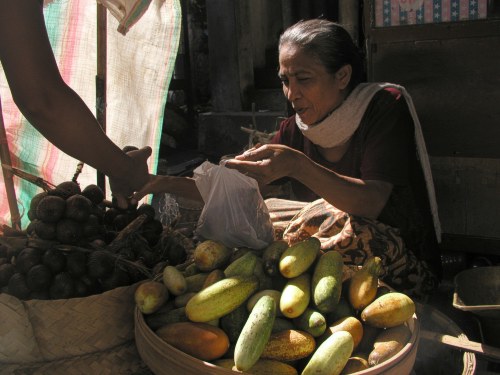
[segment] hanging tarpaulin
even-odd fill
[[[150,172],[156,173],[158,154],[163,123],[163,113],[177,52],[181,26],[181,9],[179,0],[152,0],[147,10],[125,35],[118,31],[119,23],[115,17],[107,16],[107,42],[106,133],[119,146],[131,145],[139,147],[151,146],[154,152],[149,161]],[[63,78],[68,85],[79,94],[95,115],[96,92],[95,81],[97,70],[97,15],[97,2],[88,0],[56,0],[48,2],[44,10],[49,37]],[[13,101],[3,71],[0,65],[0,97],[2,101],[3,116],[13,167],[35,175],[55,184],[72,179],[79,161],[64,154],[51,144],[23,118]],[[31,198],[42,190],[31,182],[14,177],[16,194],[24,228],[29,223],[27,212]],[[0,224],[11,225],[10,215],[2,173],[0,168]],[[96,183],[96,171],[86,164],[78,178],[81,186]],[[109,199],[110,191],[108,186],[107,193]]]

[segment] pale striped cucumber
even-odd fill
[[[270,337],[276,314],[276,303],[273,297],[266,295],[258,300],[251,312],[244,326],[236,343],[234,353],[235,367],[240,371],[247,371],[258,361]]]
[[[324,313],[322,314],[333,312],[339,303],[342,287],[343,260],[341,254],[335,251],[328,251],[321,255],[315,267],[312,278],[312,296],[314,304],[320,313]]]
[[[186,306],[186,314],[189,319],[194,322],[207,322],[221,317],[229,313],[241,305],[257,290],[259,282],[256,276],[235,276],[221,280],[207,287],[199,292],[189,300]]]
[[[333,334],[317,348],[308,362],[301,375],[337,375],[341,373],[352,353],[353,349],[353,339],[350,333],[344,331],[340,331]]]
[[[321,243],[317,237],[311,237],[295,244],[286,249],[281,256],[279,264],[279,270],[282,275],[287,278],[293,278],[298,276],[307,271],[312,264],[313,264],[320,252]]]

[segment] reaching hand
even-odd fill
[[[145,147],[140,149],[127,152],[127,155],[132,158],[133,167],[130,171],[128,176],[110,178],[110,186],[119,208],[127,208],[129,203],[129,198],[133,192],[143,187],[149,180],[149,174],[147,161],[152,152],[151,147]]]
[[[139,201],[145,196],[149,194],[154,194],[166,192],[168,191],[168,176],[160,176],[151,174],[147,183],[145,184],[131,196],[131,204],[135,204]]]

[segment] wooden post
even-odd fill
[[[2,164],[2,169],[7,198],[11,215],[11,219],[12,227],[15,229],[21,230],[21,222],[14,185],[13,174],[7,166],[11,168],[11,160],[8,145],[5,127],[4,125],[2,108],[0,99],[0,160]]]
[[[106,132],[106,83],[107,51],[107,8],[100,4],[97,4],[97,65],[96,88],[96,117],[104,132]],[[105,193],[105,175],[99,171],[97,173],[97,184],[103,191]]]

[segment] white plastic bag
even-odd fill
[[[247,247],[255,249],[261,249],[269,245],[274,239],[272,224],[268,210],[260,193],[257,181],[239,172],[220,165],[216,165],[206,161],[194,170],[194,178],[198,189],[205,203],[198,222],[196,233],[204,238],[222,242],[226,247]]]

